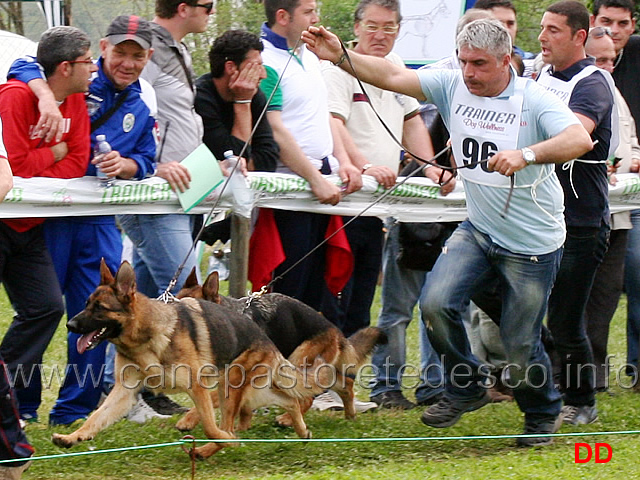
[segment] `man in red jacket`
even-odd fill
[[[74,27],[54,27],[44,32],[39,43],[37,57],[63,116],[63,132],[60,140],[46,141],[36,129],[39,116],[38,100],[26,84],[12,79],[0,87],[0,114],[3,124],[2,136],[13,175],[28,178],[36,176],[62,178],[72,178],[84,176],[90,156],[89,119],[83,94],[88,90],[91,75],[97,68],[91,59],[90,40],[85,33]],[[64,312],[62,298],[55,271],[44,241],[41,217],[0,220],[0,276],[16,314],[0,345],[0,354],[6,362],[8,373],[15,383],[22,419],[35,420],[40,400],[39,390],[26,399],[23,390],[27,382],[40,376],[39,364]]]

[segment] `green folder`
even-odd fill
[[[189,170],[191,177],[190,187],[183,193],[176,191],[180,204],[187,214],[191,209],[197,205],[219,185],[225,180],[217,160],[205,144],[201,144],[186,157],[182,160],[181,164],[185,166]]]

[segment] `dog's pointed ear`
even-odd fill
[[[102,285],[109,285],[113,283],[114,279],[113,275],[106,263],[104,257],[101,258],[100,271],[101,278],[100,283]]]
[[[196,267],[194,266],[191,271],[184,284],[183,288],[190,288],[198,286],[198,281],[196,271]]]
[[[220,304],[221,300],[219,293],[219,275],[217,271],[213,271],[207,278],[202,288],[203,292],[203,298],[209,301]]]
[[[134,269],[128,261],[123,261],[116,275],[115,281],[118,294],[131,297],[136,293],[136,281]]]

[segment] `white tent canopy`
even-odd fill
[[[6,80],[6,75],[11,64],[16,59],[25,55],[36,55],[37,43],[34,42],[22,36],[6,31],[0,30],[0,45],[3,45],[0,49],[0,83],[4,83]]]

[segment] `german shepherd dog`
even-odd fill
[[[279,350],[292,364],[299,368],[309,367],[319,356],[325,363],[334,366],[334,381],[331,388],[339,394],[345,406],[345,418],[355,420],[356,413],[354,404],[353,377],[368,355],[376,345],[386,343],[386,334],[377,327],[369,327],[360,330],[347,339],[340,330],[320,313],[297,299],[278,293],[267,293],[248,302],[248,298],[233,299],[219,294],[219,277],[217,272],[212,272],[207,278],[204,284],[199,286],[194,268],[176,297],[181,298],[189,297],[201,298],[220,305],[251,319],[263,329]],[[193,428],[197,423],[194,412],[189,412],[177,428]],[[278,422],[284,426],[292,426],[292,419],[288,413],[278,418]],[[313,399],[307,398],[300,402],[303,415],[310,407]],[[250,412],[244,411],[241,422],[245,428],[250,420]]]
[[[254,322],[231,310],[211,302],[190,298],[167,304],[159,300],[153,300],[136,291],[135,271],[127,261],[123,262],[114,278],[103,260],[101,266],[101,283],[88,299],[85,309],[66,323],[69,330],[82,335],[77,344],[79,352],[93,348],[105,339],[111,341],[117,348],[115,365],[117,376],[114,387],[101,407],[93,413],[79,429],[68,435],[54,434],[52,440],[57,446],[70,447],[81,441],[88,440],[126,414],[134,404],[138,393],[143,386],[153,391],[171,393],[184,391],[192,398],[208,439],[234,439],[234,420],[241,408],[251,409],[273,404],[283,407],[291,416],[296,433],[303,438],[311,437],[302,417],[299,401],[322,391],[305,373],[295,367],[287,361],[265,334]],[[210,443],[196,449],[196,454],[202,458],[208,457],[229,444]],[[220,428],[216,423],[211,392],[217,382],[221,415]],[[316,379],[318,383],[326,381],[327,376]]]

